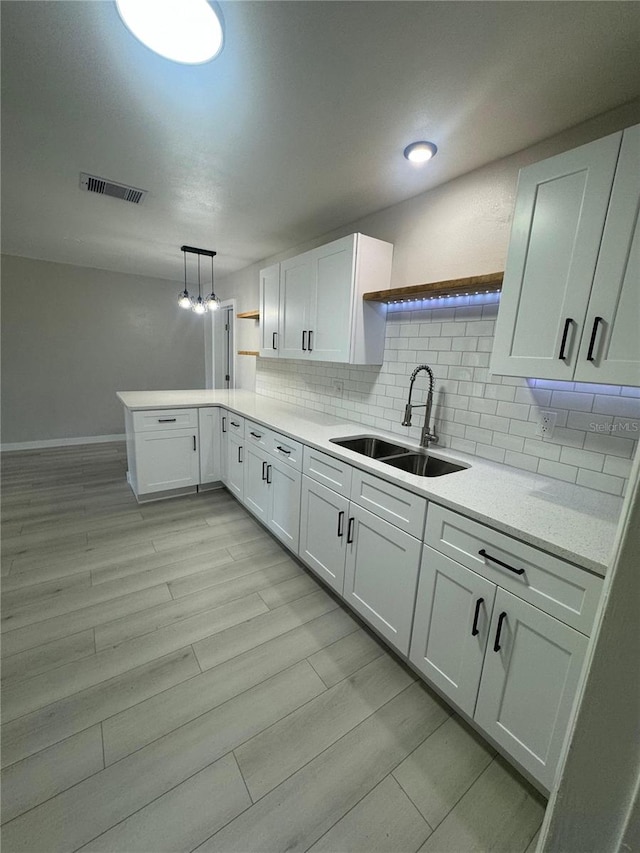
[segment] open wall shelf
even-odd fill
[[[259,310],[252,310],[254,311],[241,312],[236,315],[237,318],[259,320],[260,318],[260,314]]]
[[[503,271],[490,274],[442,281],[365,293],[362,298],[366,301],[388,303],[404,301],[410,301],[439,296],[452,296],[478,293],[476,292],[497,291],[502,289]]]

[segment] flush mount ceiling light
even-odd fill
[[[183,253],[184,265],[184,290],[178,295],[178,304],[181,308],[190,309],[197,314],[204,314],[210,311],[214,311],[218,309],[220,302],[214,291],[214,279],[213,258],[217,253],[212,250],[207,250],[184,245],[180,248]],[[198,297],[195,299],[189,294],[187,280],[187,253],[197,255],[197,267]],[[201,293],[201,256],[206,256],[211,258],[211,293],[203,300]]]
[[[116,5],[121,18],[132,34],[151,50],[168,59],[185,64],[202,64],[215,58],[221,51],[223,44],[223,32],[220,19],[207,0],[116,0]]]
[[[426,141],[417,141],[407,146],[404,150],[404,156],[411,162],[418,164],[424,163],[433,158],[437,152],[437,147],[434,143]]]

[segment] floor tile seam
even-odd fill
[[[329,750],[335,747],[342,740],[352,734],[353,731],[366,722],[374,715],[379,712],[391,702],[395,701],[405,692],[413,686],[412,682],[372,712],[330,744],[325,747],[319,752],[290,773],[289,775],[268,791],[267,791],[254,801],[254,805],[258,803],[294,776],[323,755]],[[234,749],[244,745],[247,741],[242,744],[238,744]],[[371,787],[367,793],[373,789]]]
[[[54,584],[63,580],[61,577],[43,581],[38,584],[30,584],[24,587],[17,587],[6,592],[4,598],[5,598],[15,592],[22,592],[26,590],[36,590],[37,594],[37,588],[47,583]],[[72,589],[76,587],[84,588],[86,589],[90,587],[90,583],[87,587],[82,587],[81,581],[77,584],[74,583],[70,585],[69,589]],[[41,596],[43,603],[47,603],[44,600],[48,597],[46,593],[44,596]],[[76,573],[80,575],[85,574],[90,575],[90,570],[85,571],[85,573]],[[73,577],[73,575],[69,575],[68,577]],[[55,591],[52,595],[56,595]]]
[[[25,761],[27,761],[41,754],[41,753],[60,745],[85,732],[96,726],[101,725],[101,720],[90,724],[74,732],[47,746],[42,749],[14,761],[1,767],[1,772],[3,773],[8,770]],[[104,760],[104,740],[103,742],[103,762]],[[99,770],[89,775],[91,776],[100,771]]]
[[[96,654],[95,647],[95,638],[92,638],[92,644],[95,649],[71,661],[65,661],[57,663],[31,675],[28,675],[5,679],[1,681],[2,690],[9,690],[14,686],[20,684],[24,684],[32,678],[54,671],[65,665],[90,658]],[[2,666],[4,667],[7,661],[24,652],[20,652],[2,659]],[[90,629],[85,629],[84,631],[76,632],[77,634],[84,633]],[[77,635],[68,635],[72,637]],[[66,637],[61,639],[68,639]]]
[[[166,569],[192,558],[184,558],[180,560],[176,560],[166,564],[131,572],[105,581],[92,582],[92,586],[99,587],[107,583],[111,583],[151,571],[162,569]],[[154,550],[150,553],[142,556],[138,559],[145,559],[157,556],[166,552],[162,551],[159,552]],[[92,572],[97,572],[103,569],[115,568],[116,567],[105,566],[89,570]],[[189,575],[177,576],[176,579],[180,579],[183,577],[189,577],[194,574],[197,574],[204,570],[200,569],[196,572],[194,572]],[[227,550],[226,549],[212,549],[212,553],[218,551]],[[196,558],[200,556],[206,556],[207,552],[202,555],[196,555]],[[230,555],[229,563],[234,560]],[[173,580],[163,581],[170,584]],[[228,565],[228,563],[221,563],[220,565]]]
[[[25,623],[16,627],[12,627],[5,631],[0,630],[1,635],[9,634],[14,631],[30,628],[37,625],[41,625],[54,619],[60,619],[79,613],[92,607],[97,607],[101,605],[107,605],[120,599],[130,598],[134,594],[138,592],[146,592],[150,590],[166,586],[169,597],[165,602],[155,602],[154,604],[145,606],[140,610],[132,611],[132,613],[138,613],[143,611],[160,605],[172,601],[171,594],[166,581],[154,585],[120,595],[90,604],[86,604],[80,607],[58,613],[53,616],[47,616],[46,618]],[[99,623],[100,626],[110,623]],[[99,625],[92,625],[93,629]],[[60,639],[70,635],[63,635]],[[91,589],[94,587],[89,587],[86,589]],[[118,620],[109,620],[112,622]]]
[[[184,650],[191,649],[191,645],[186,645],[171,650],[160,656],[136,664],[102,681],[87,686],[66,695],[60,697],[50,702],[26,712],[3,723],[5,726],[36,713],[42,713],[51,705],[71,700],[76,696],[88,690],[94,689],[107,682],[125,675],[131,671],[163,659],[172,655],[177,655]]]

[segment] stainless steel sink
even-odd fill
[[[371,458],[379,460],[383,457],[393,456],[410,453],[409,449],[374,436],[362,436],[360,437],[332,439],[330,441],[340,446]]]
[[[383,460],[386,464],[396,468],[421,477],[436,477],[455,472],[465,470],[465,466],[456,464],[437,457],[420,453],[408,453],[401,456],[387,458]]]
[[[331,442],[345,448],[401,470],[423,477],[436,477],[463,470],[468,466],[457,464],[430,454],[426,452],[414,452],[410,448],[390,442],[375,436],[360,436],[330,439]]]

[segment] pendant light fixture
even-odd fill
[[[181,308],[190,309],[197,314],[204,314],[218,309],[220,302],[214,291],[214,276],[213,259],[217,253],[212,250],[208,250],[184,245],[180,248],[183,253],[184,265],[184,290],[178,295],[178,304]],[[187,280],[187,253],[194,254],[197,256],[197,266],[198,296],[196,300],[189,294]],[[201,265],[201,256],[208,256],[211,260],[211,293],[204,300],[202,296]]]

